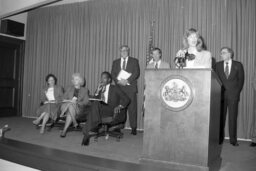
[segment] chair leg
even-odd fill
[[[116,138],[116,141],[120,142],[120,139],[123,138],[123,134],[124,133],[120,132],[111,131],[110,133],[109,131],[109,136]]]

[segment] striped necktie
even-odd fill
[[[155,62],[155,70],[158,70],[158,62]]]
[[[123,59],[122,69],[125,70],[126,68],[126,59],[127,58]]]
[[[226,77],[227,79],[229,76],[229,65],[228,64],[230,63],[226,62],[225,68],[225,72],[224,70]]]

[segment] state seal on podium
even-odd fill
[[[162,102],[163,105],[170,110],[175,111],[181,111],[185,109],[192,103],[194,95],[193,94],[193,90],[192,83],[186,78],[182,76],[178,75],[173,75],[169,77],[162,82],[160,90],[160,95]]]

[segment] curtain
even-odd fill
[[[254,100],[254,94],[251,82],[253,75],[256,62],[255,59],[256,54],[255,50],[256,14],[255,10],[256,4],[256,0],[137,0],[97,0],[50,7],[37,9],[29,12],[27,23],[27,34],[25,56],[25,63],[23,93],[23,116],[30,117],[35,116],[35,111],[39,103],[39,99],[40,89],[45,83],[44,77],[49,73],[53,73],[57,76],[59,84],[65,86],[69,85],[72,73],[79,72],[85,76],[89,90],[94,92],[102,71],[110,71],[113,60],[119,58],[119,46],[126,43],[131,49],[131,55],[139,60],[141,71],[138,86],[138,128],[143,129],[143,106],[144,72],[152,22],[154,21],[153,45],[162,49],[163,59],[168,62],[174,67],[173,60],[177,51],[182,47],[182,37],[185,30],[192,27],[198,29],[204,39],[209,50],[217,61],[220,61],[219,53],[221,46],[229,46],[234,49],[235,55],[235,59],[243,63],[245,70],[245,84],[241,95],[241,99],[239,105],[238,128],[238,137],[243,138],[250,138],[255,113],[253,108]]]

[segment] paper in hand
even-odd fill
[[[118,75],[117,77],[117,81],[118,80],[124,79],[126,80],[133,74],[126,72],[128,71],[122,70],[121,70]]]

